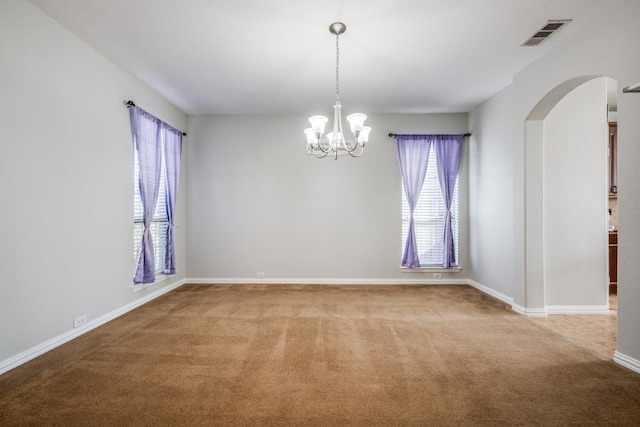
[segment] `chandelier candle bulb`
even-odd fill
[[[343,130],[341,111],[342,105],[340,101],[339,88],[339,36],[346,31],[346,25],[339,22],[332,24],[329,28],[330,33],[336,35],[336,99],[334,107],[334,120],[332,132],[328,133],[326,139],[322,138],[328,118],[320,115],[310,117],[309,120],[311,127],[304,130],[306,136],[308,151],[317,158],[323,158],[330,154],[337,160],[339,154],[348,154],[353,157],[357,157],[361,156],[364,150],[364,146],[368,139],[371,128],[364,125],[367,115],[360,113],[356,113],[352,114],[347,117],[352,132],[356,140],[351,141],[346,139]]]

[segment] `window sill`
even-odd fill
[[[435,266],[431,267],[418,267],[412,268],[404,267],[400,267],[400,272],[403,273],[457,273],[462,271],[462,268],[458,267],[453,267],[448,269],[440,266]]]
[[[171,278],[175,276],[173,275],[159,274],[155,276],[155,281],[151,283],[139,284],[138,285],[134,284],[132,286],[132,292],[138,292],[162,282]]]

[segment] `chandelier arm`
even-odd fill
[[[347,150],[347,153],[352,157],[356,158],[361,156],[364,152],[364,148],[365,147],[361,146],[361,150],[356,154],[354,154],[354,152],[357,147],[357,146],[352,150]],[[359,145],[358,143],[357,145]]]
[[[334,108],[334,122],[332,138],[331,144],[337,146],[334,148],[339,148],[340,142],[344,142],[344,135],[342,126],[341,115],[341,103],[337,98]]]
[[[318,155],[318,154],[316,151],[315,147],[312,146],[312,153],[316,158],[321,159],[327,156],[329,152],[330,151],[325,151],[321,149],[322,155]]]
[[[358,143],[357,138],[354,143],[353,148],[349,149],[346,139],[344,145],[347,152],[351,153],[353,152],[360,146],[361,146],[363,150],[365,148]]]
[[[329,149],[325,151],[322,147],[322,144],[319,142],[318,141],[317,148],[319,148],[321,152],[327,154],[331,152],[331,147],[329,147]]]

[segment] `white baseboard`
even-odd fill
[[[320,279],[298,278],[188,278],[185,283],[194,284],[302,284],[325,285],[465,285],[469,284],[467,279],[450,279],[446,278],[438,279],[412,278],[377,279],[345,278]]]
[[[545,308],[526,308],[514,303],[514,299],[513,298],[473,280],[469,279],[468,284],[473,287],[511,306],[512,310],[521,315],[529,317],[547,317],[547,312]]]
[[[512,306],[512,310],[521,315],[529,317],[547,317],[547,312],[545,308],[526,308],[514,303]]]
[[[576,305],[566,306],[546,306],[543,308],[526,308],[516,304],[512,304],[512,309],[519,314],[531,317],[547,317],[547,315],[572,314],[574,315],[579,314],[586,314],[609,315],[611,312],[608,306],[580,306]]]
[[[88,322],[81,327],[66,332],[42,343],[18,354],[10,358],[0,362],[0,375],[25,363],[94,329],[128,312],[145,304],[158,297],[183,285],[187,282],[183,279],[177,282],[156,291],[134,301],[126,305]]]
[[[607,315],[611,314],[609,307],[605,305],[592,306],[570,305],[568,306],[545,306],[546,310],[549,315],[564,314],[592,314]]]
[[[640,361],[623,354],[615,350],[614,355],[614,362],[618,364],[635,372],[640,374]]]
[[[466,281],[469,285],[492,297],[497,299],[509,305],[513,305],[513,298],[482,284],[470,279]]]

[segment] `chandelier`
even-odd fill
[[[323,158],[330,154],[337,160],[338,154],[348,154],[353,157],[358,157],[363,153],[365,144],[368,140],[369,134],[371,128],[363,125],[367,117],[365,114],[358,113],[352,114],[347,117],[352,132],[355,138],[354,140],[346,140],[343,130],[341,111],[342,106],[340,101],[339,88],[339,36],[346,31],[346,25],[340,22],[335,22],[329,27],[329,31],[336,36],[336,101],[334,107],[334,114],[333,131],[328,133],[324,138],[325,125],[328,121],[327,117],[318,115],[310,117],[311,128],[304,129],[307,139],[307,147],[308,151],[318,158]]]

